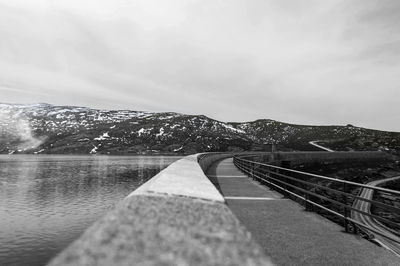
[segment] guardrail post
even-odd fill
[[[313,205],[309,203],[310,197],[311,196],[307,193],[305,193],[305,210],[308,211],[312,211],[311,206]],[[304,186],[305,190],[309,190],[308,189],[307,185]]]
[[[251,174],[253,181],[255,179],[254,174],[255,164],[253,163],[251,163]]]
[[[288,187],[286,184],[284,184],[280,187],[282,187],[282,193],[285,198],[289,198]],[[276,178],[280,178],[278,177],[280,176],[274,175],[274,173],[279,174],[283,172],[279,170],[281,169],[275,169],[274,169],[272,174],[271,172],[272,177]]]
[[[345,205],[344,208],[344,222],[345,232],[349,233],[349,223],[348,218],[349,216],[347,206],[347,197],[346,195],[342,195],[343,203]],[[343,183],[343,192],[347,193],[346,192],[346,188],[347,189],[346,183]]]

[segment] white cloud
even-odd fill
[[[351,124],[400,131],[398,108],[399,103],[400,69],[399,65],[400,21],[397,15],[400,10],[400,5],[393,1],[328,1],[236,0],[178,0],[168,1],[142,0],[138,1],[74,0],[41,1],[19,0],[10,1],[0,0],[0,83],[1,101],[20,102],[43,102],[87,105],[95,107],[164,110],[205,114],[223,120],[248,120],[260,118],[270,118],[298,123]],[[24,89],[31,92],[29,96],[23,93]]]

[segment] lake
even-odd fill
[[[56,155],[0,155],[0,265],[14,266],[31,265],[29,266],[43,265],[74,240],[79,237],[84,230],[135,189],[167,166],[182,157],[168,156],[78,156]]]

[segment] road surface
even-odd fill
[[[329,152],[334,152],[334,151],[330,149],[325,147],[318,144],[316,143],[319,141],[311,141],[308,143],[316,147]]]
[[[391,229],[381,223],[375,219],[369,216],[360,213],[356,211],[351,211],[351,217],[355,220],[376,230],[395,239],[400,243],[400,238],[392,233],[393,229]],[[374,235],[374,240],[383,246],[387,248],[399,256],[400,256],[400,244],[396,242],[371,231],[370,233]],[[358,209],[364,212],[371,213],[371,203],[361,200],[356,199],[353,204],[353,207]],[[361,190],[360,197],[371,200],[373,197],[374,190],[372,189],[365,188]],[[379,180],[374,181],[367,184],[367,185],[372,186],[378,186],[389,181],[400,179],[400,176]]]

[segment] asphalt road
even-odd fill
[[[326,147],[322,146],[316,143],[319,141],[310,141],[309,144],[321,149],[329,152],[334,152],[334,151]]]
[[[400,239],[399,237],[392,233],[393,229],[391,229],[381,223],[375,219],[367,215],[365,215],[356,211],[352,211],[350,216],[354,219],[367,226],[368,226],[381,233],[397,240],[399,243],[396,242],[378,234],[371,231],[370,233],[374,235],[374,240],[391,251],[400,256]],[[371,203],[361,200],[354,200],[353,207],[358,209],[364,212],[371,213]],[[365,188],[360,192],[360,197],[371,200],[373,197],[374,190],[372,189]],[[377,186],[386,182],[398,179],[400,179],[400,176],[379,180],[374,181],[367,184],[367,185],[372,186]]]

